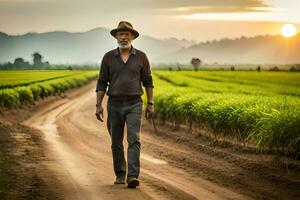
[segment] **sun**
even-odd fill
[[[285,37],[292,37],[296,35],[297,34],[297,30],[295,26],[292,24],[284,24],[286,25],[282,26],[281,30],[281,34]]]

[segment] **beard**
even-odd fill
[[[132,47],[131,46],[131,42],[125,41],[118,41],[119,48],[124,49]]]

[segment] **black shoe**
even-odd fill
[[[137,188],[135,187],[139,186],[139,180],[136,178],[129,178],[127,179],[128,187],[129,188]]]
[[[115,179],[114,184],[125,184],[125,177],[116,177],[116,181]]]

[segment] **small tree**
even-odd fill
[[[42,55],[37,52],[32,55],[33,57],[33,62],[35,67],[42,67],[43,63],[42,62],[42,57],[43,59]]]
[[[195,71],[198,71],[200,64],[201,66],[202,61],[198,58],[193,58],[191,59],[191,63],[193,66]]]
[[[233,71],[235,71],[235,67],[233,66],[231,66],[230,70]]]
[[[15,59],[14,64],[16,66],[22,66],[25,62],[23,58],[18,57],[18,58]]]
[[[70,66],[68,66],[67,68],[68,70],[72,70],[74,69]]]
[[[261,70],[261,66],[258,66],[256,69],[257,72],[260,72]]]
[[[270,71],[280,71],[280,70],[277,66],[273,66],[275,67],[270,68]]]
[[[294,65],[296,66],[292,66],[290,69],[291,72],[295,72],[300,71],[300,66],[298,65]]]
[[[16,58],[13,64],[13,68],[20,69],[25,69],[29,67],[30,66],[29,62],[26,62],[23,58],[19,57],[17,58]]]
[[[296,67],[292,66],[290,69],[291,73],[292,72],[296,71]]]

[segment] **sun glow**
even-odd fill
[[[297,34],[297,30],[295,26],[292,24],[285,24],[281,29],[281,34],[285,37],[292,37],[296,35]]]

